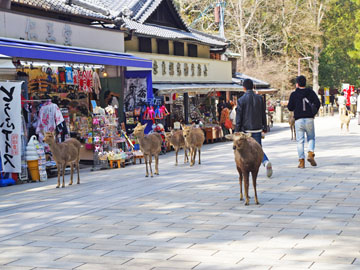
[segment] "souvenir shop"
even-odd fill
[[[119,122],[124,120],[122,95],[125,85],[124,66],[151,68],[151,61],[125,54],[90,50],[40,43],[2,39],[0,43],[0,53],[9,57],[14,66],[14,76],[1,81],[0,102],[1,108],[6,108],[5,113],[1,113],[0,120],[3,123],[7,121],[7,125],[1,125],[1,139],[2,143],[0,148],[2,169],[5,172],[18,174],[20,180],[46,180],[47,176],[56,165],[43,142],[44,134],[48,132],[54,132],[60,142],[70,137],[76,138],[85,145],[81,155],[92,160],[95,168],[109,167],[110,160],[123,160],[130,159],[134,147],[133,142],[120,127]],[[38,173],[33,175],[30,165],[37,158]],[[107,79],[115,79],[119,84],[108,87]],[[116,74],[111,74],[111,70],[117,70]],[[6,127],[11,127],[12,134]]]
[[[197,124],[204,130],[205,134],[206,143],[213,142],[221,139],[223,135],[221,127],[218,123],[218,117],[216,108],[219,101],[220,92],[214,90],[204,89],[194,89],[191,91],[186,91],[178,89],[180,90],[173,90],[169,91],[165,90],[158,91],[163,95],[165,102],[169,107],[171,114],[167,121],[167,126],[171,127],[175,129],[180,129],[180,123],[193,124]]]

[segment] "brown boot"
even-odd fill
[[[305,168],[305,163],[304,159],[299,159],[299,163],[298,168]]]
[[[309,151],[308,154],[307,161],[310,162],[311,165],[313,166],[317,166],[317,164],[314,159],[315,155],[314,152]]]

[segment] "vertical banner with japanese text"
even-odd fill
[[[2,171],[12,173],[21,173],[21,88],[22,82],[0,81],[0,153],[2,165]]]

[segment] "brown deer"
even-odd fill
[[[60,169],[62,172],[63,180],[62,184],[62,188],[65,188],[64,176],[65,174],[65,169],[67,165],[71,165],[71,177],[69,185],[72,185],[73,179],[74,165],[76,165],[78,175],[77,184],[80,184],[79,162],[80,158],[80,152],[81,144],[77,139],[71,138],[61,143],[57,143],[55,140],[55,136],[53,132],[46,132],[45,134],[44,141],[49,145],[53,158],[56,162],[58,174],[58,183],[56,188],[60,188]]]
[[[173,130],[170,132],[165,133],[165,137],[167,144],[170,144],[174,148],[176,155],[176,161],[175,166],[179,165],[178,164],[178,153],[181,148],[185,149],[184,150],[184,163],[188,162],[189,161],[187,153],[187,148],[185,142],[184,136],[183,135],[183,131],[181,130],[175,131]]]
[[[204,132],[199,128],[195,128],[192,126],[187,126],[183,125],[182,124],[184,140],[185,138],[186,147],[190,149],[190,166],[192,166],[195,164],[196,152],[198,149],[199,159],[199,164],[201,164],[201,148],[205,139]]]
[[[140,146],[140,149],[143,153],[146,166],[146,175],[144,176],[148,177],[149,176],[148,169],[148,164],[149,162],[151,178],[153,175],[151,163],[152,161],[152,156],[154,156],[155,160],[155,175],[159,175],[158,165],[159,161],[159,154],[161,151],[162,139],[160,134],[158,133],[154,133],[146,135],[144,133],[145,127],[146,129],[147,124],[143,125],[142,126],[139,122],[138,124],[135,128],[133,134],[138,138]]]
[[[288,120],[291,131],[291,140],[296,140],[295,122],[294,114],[295,113],[291,112],[289,114],[289,120]]]
[[[261,146],[256,140],[252,138],[250,133],[236,132],[237,133],[226,135],[227,139],[233,140],[233,145],[236,167],[239,174],[240,196],[240,200],[243,200],[242,185],[243,179],[244,177],[245,201],[245,205],[249,205],[249,176],[251,172],[252,177],[255,196],[255,203],[259,204],[256,187],[256,182],[258,173],[264,154]]]
[[[340,114],[340,121],[341,127],[341,131],[343,130],[343,126],[346,125],[346,129],[348,133],[349,131],[349,126],[351,118],[354,117],[354,114],[350,111],[346,109],[345,108],[344,113]]]

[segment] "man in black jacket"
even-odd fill
[[[261,145],[262,132],[267,132],[267,126],[265,110],[265,105],[263,99],[260,95],[255,94],[253,90],[253,82],[249,79],[244,79],[243,85],[246,90],[245,94],[238,99],[236,111],[236,127],[235,132],[240,132],[251,133],[251,136]],[[271,177],[273,172],[272,169],[272,165],[265,153],[262,162],[266,169],[267,177]]]
[[[294,111],[295,125],[296,136],[297,142],[297,148],[299,159],[299,163],[298,168],[305,168],[305,155],[304,151],[305,133],[307,138],[308,144],[308,154],[307,161],[313,166],[317,165],[314,158],[315,156],[314,152],[315,146],[315,135],[314,118],[320,106],[320,101],[318,97],[314,91],[310,88],[306,88],[306,78],[303,76],[298,76],[296,79],[296,90],[290,94],[290,98],[288,104],[288,108],[290,111]]]

